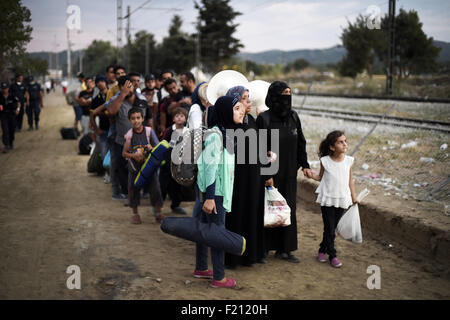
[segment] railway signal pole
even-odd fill
[[[395,0],[389,0],[389,6],[388,29],[388,47],[387,68],[386,91],[386,95],[392,95],[393,75],[393,65],[395,58]]]

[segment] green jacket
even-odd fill
[[[213,133],[208,135],[204,143],[204,148],[197,162],[198,169],[197,184],[201,192],[206,192],[206,189],[215,182],[215,196],[223,196],[223,206],[226,212],[231,212],[233,190],[235,161],[235,155],[230,153],[222,148],[222,136],[216,133]],[[215,125],[214,129],[218,129]]]

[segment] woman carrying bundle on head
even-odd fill
[[[237,99],[244,105],[246,114],[242,125],[238,125],[243,134],[247,134],[244,139],[238,138],[238,146],[235,159],[235,175],[233,191],[232,211],[227,215],[226,224],[226,228],[245,237],[246,241],[246,252],[241,256],[234,255],[227,253],[225,255],[225,266],[228,268],[234,268],[238,265],[250,266],[257,262],[264,263],[264,222],[263,209],[264,189],[261,183],[260,168],[257,157],[258,157],[257,146],[258,145],[256,120],[250,113],[252,107],[248,89],[242,86],[235,86],[228,90],[227,95]]]

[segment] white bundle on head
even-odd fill
[[[208,100],[211,104],[215,104],[216,100],[221,96],[225,96],[228,90],[233,87],[238,86],[242,86],[247,87],[248,81],[246,77],[242,74],[236,71],[232,70],[225,70],[218,73],[212,77],[208,84],[207,92],[207,96]]]
[[[255,80],[248,83],[247,87],[249,90],[249,94],[252,105],[252,110],[250,114],[256,118],[259,114],[269,109],[266,105],[265,101],[270,83],[262,80]]]

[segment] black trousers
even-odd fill
[[[39,101],[30,101],[30,103],[26,110],[28,122],[29,127],[33,127],[33,115],[34,117],[34,121],[37,128],[39,121],[39,115],[41,111]]]
[[[323,236],[323,240],[320,244],[319,253],[324,253],[329,255],[330,262],[335,257],[337,253],[334,246],[335,236],[335,230],[337,225],[343,214],[345,209],[341,208],[321,206],[322,217],[324,226]]]
[[[15,137],[16,123],[16,117],[15,113],[6,112],[2,112],[2,114],[0,115],[2,131],[3,132],[2,139],[4,145],[6,146],[13,147],[13,142]]]
[[[166,162],[166,165],[161,166],[159,180],[160,181],[161,193],[164,201],[166,199],[167,193],[170,197],[172,202],[171,205],[171,209],[178,207],[182,201],[182,193],[181,186],[172,178],[170,168],[170,162]]]
[[[123,146],[115,142],[114,141],[113,148],[111,151],[111,162],[115,161],[113,167],[116,172],[114,173],[117,177],[121,190],[123,194],[128,195],[128,174],[127,161],[122,155]]]

